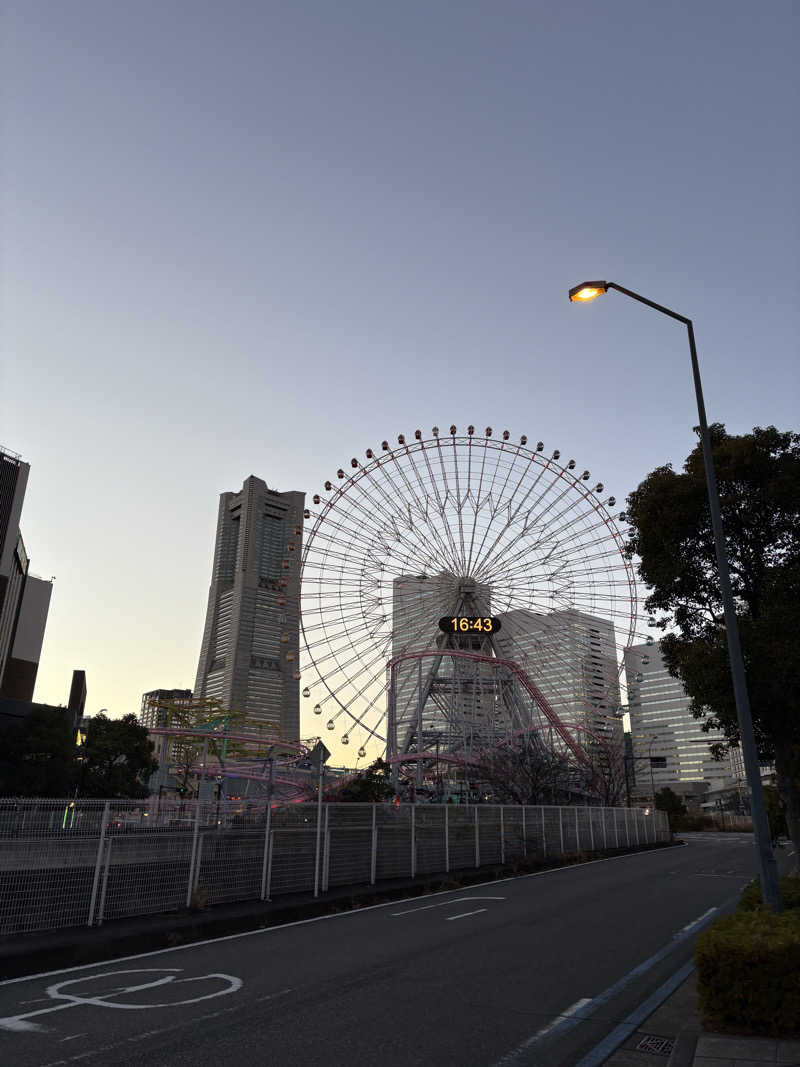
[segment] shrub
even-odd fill
[[[780,877],[780,890],[783,906],[786,911],[800,909],[800,878],[794,876]],[[755,879],[746,886],[742,892],[738,907],[738,911],[763,911],[764,907],[761,888],[760,879]]]
[[[697,970],[698,1003],[704,1023],[715,1028],[743,1031],[774,1036],[785,1036],[797,1032],[800,1021],[800,912],[791,911],[778,915],[752,909],[714,921],[698,938],[695,955]]]

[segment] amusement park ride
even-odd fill
[[[472,425],[461,435],[453,425],[446,434],[398,436],[396,447],[383,440],[380,450],[366,449],[364,462],[354,457],[305,511],[306,529],[301,561],[286,551],[283,570],[300,565],[302,649],[283,648],[282,656],[299,658],[303,697],[342,746],[357,743],[359,759],[385,757],[398,794],[442,794],[443,768],[449,794],[474,795],[487,766],[509,751],[525,752],[529,760],[559,760],[564,771],[563,791],[609,795],[609,782],[624,783],[619,677],[622,649],[634,643],[638,617],[636,584],[612,496],[557,451],[546,456],[543,443],[511,442],[509,432],[476,434]],[[210,776],[225,776],[236,789],[286,802],[311,797],[315,782],[308,770],[310,743],[248,732],[245,723],[213,716],[200,726],[173,721],[151,732],[185,749],[204,747],[204,766]]]

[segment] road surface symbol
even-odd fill
[[[157,969],[139,969],[105,972],[64,981],[48,986],[45,991],[50,998],[63,1003],[20,1015],[0,1018],[0,1029],[15,1031],[35,1031],[44,1029],[41,1025],[28,1021],[34,1017],[84,1005],[120,1010],[146,1010],[175,1007],[191,1004],[236,992],[242,985],[242,979],[226,974],[214,973],[188,978],[176,977],[183,968],[161,968]],[[178,986],[198,982],[212,983],[213,991],[197,996],[154,1003],[150,1000],[145,1003],[127,1003],[109,999],[133,994],[141,991],[170,985],[179,994],[193,992],[192,988],[188,987],[178,990]],[[152,975],[147,981],[137,981],[129,985],[114,985],[104,991],[96,992],[67,991],[67,987],[96,982],[100,979],[110,978],[115,979],[124,975]]]

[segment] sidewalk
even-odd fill
[[[605,1063],[604,1067],[653,1067],[660,1062],[665,1067],[755,1067],[765,1063],[776,1064],[782,1067],[800,1067],[800,1040],[790,1040],[717,1034],[703,1030],[697,1007],[696,976],[693,972],[682,984]]]

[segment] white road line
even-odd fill
[[[676,938],[700,924],[709,916],[715,913],[718,909],[716,906],[709,909],[699,917],[682,927],[674,937]]]
[[[278,992],[255,998],[255,1002],[262,1002],[271,1000],[288,994],[294,991],[291,987]]]
[[[8,979],[0,981],[0,987],[107,965],[112,962],[117,963],[188,950],[232,940],[274,933],[291,927],[361,915],[367,912],[397,905],[398,901],[390,901],[347,911],[338,912],[213,938],[209,938],[184,944],[82,965]],[[654,849],[642,852],[633,852],[541,871],[478,883],[472,888],[492,887],[505,883],[525,880],[578,870],[586,866],[632,859],[659,856],[663,850]],[[422,898],[444,895],[457,890],[445,890],[430,894],[424,894]],[[412,897],[400,902],[410,902],[421,897]],[[689,847],[685,843],[673,847]]]
[[[483,908],[473,911],[452,916],[446,918],[445,921],[452,921],[465,917],[485,912],[489,909]]]
[[[85,1032],[80,1034],[71,1035],[58,1040],[62,1043],[77,1039],[86,1036]]]
[[[477,900],[505,900],[505,897],[495,896],[468,896],[424,906],[395,913],[391,913],[393,917],[398,917],[419,912],[441,907],[460,902],[469,902]]]
[[[518,1062],[518,1058],[531,1046],[567,1019],[586,1005],[591,1003],[591,998],[584,998],[579,1000],[552,1019],[550,1023],[541,1029],[494,1064],[493,1067],[504,1067]]]

